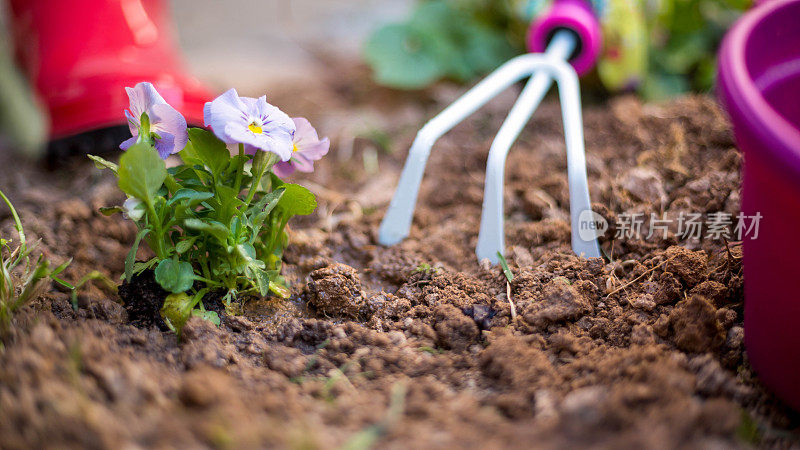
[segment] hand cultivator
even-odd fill
[[[497,134],[490,150],[487,167],[481,223],[476,253],[479,259],[487,258],[494,263],[498,263],[498,254],[504,254],[503,186],[505,161],[509,150],[555,80],[558,87],[563,117],[567,155],[573,252],[584,257],[600,257],[600,250],[594,233],[588,240],[579,234],[581,227],[594,225],[587,180],[578,76],[590,70],[600,53],[601,40],[600,25],[589,4],[582,0],[557,0],[550,9],[532,24],[528,36],[528,46],[532,53],[514,58],[499,68],[424,126],[418,134],[411,148],[395,194],[380,227],[379,240],[384,245],[396,244],[408,236],[425,166],[432,147],[439,138],[513,84],[529,76],[529,81]]]

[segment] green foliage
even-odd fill
[[[203,289],[191,297],[184,292],[171,294],[167,296],[161,309],[161,314],[168,327],[179,334],[186,322],[193,316],[200,317],[213,323],[218,326],[220,322],[219,316],[215,312],[204,310],[201,302],[202,298],[208,291],[208,289]]]
[[[415,268],[415,272],[420,273],[429,274],[433,274],[438,272],[440,270],[437,268],[433,267],[428,263],[422,263]]]
[[[131,147],[120,160],[120,164],[117,172],[119,188],[128,195],[151,205],[157,193],[167,176],[165,163],[150,147],[142,142]]]
[[[190,289],[194,283],[194,271],[191,264],[185,261],[180,261],[175,258],[161,260],[156,267],[155,272],[155,280],[166,290],[175,294],[182,293]]]
[[[12,240],[0,237],[0,331],[6,328],[10,323],[14,313],[33,299],[38,289],[45,280],[51,279],[75,291],[75,287],[58,278],[58,275],[66,269],[70,262],[68,261],[54,269],[50,269],[50,262],[41,255],[36,258],[32,257],[36,245],[28,246],[23,227],[17,212],[8,198],[0,190],[0,196],[11,212],[18,237],[19,244],[15,248],[11,247]]]
[[[392,24],[378,30],[370,39],[365,48],[365,58],[374,69],[376,81],[387,86],[404,89],[415,89],[422,88],[442,78],[448,78],[463,82],[492,70],[521,51],[521,46],[513,44],[504,29],[492,25],[481,12],[459,7],[454,1],[436,0],[422,2],[407,23]]]
[[[639,91],[647,98],[662,98],[675,95],[686,91],[707,91],[713,86],[716,69],[716,52],[726,31],[741,14],[752,5],[752,0],[663,0],[646,11],[648,34],[648,74]]]
[[[604,50],[598,65],[598,75],[605,88],[611,92],[635,88],[647,99],[658,99],[689,91],[707,91],[714,82],[717,49],[726,30],[751,4],[753,0],[662,0],[650,2],[639,0],[591,0],[602,25],[604,38]],[[364,57],[373,70],[376,82],[390,87],[404,89],[420,89],[444,78],[464,82],[482,75],[524,51],[526,30],[534,17],[543,12],[552,0],[420,0],[415,11],[407,21],[388,25],[376,31],[365,47]]]
[[[736,434],[740,441],[752,446],[755,447],[762,441],[762,433],[757,422],[753,418],[746,410],[742,409],[740,413],[741,420],[736,432]]]
[[[317,205],[313,194],[302,186],[285,183],[270,172],[278,156],[260,151],[251,159],[240,150],[238,155],[231,155],[224,143],[212,133],[199,129],[189,129],[189,145],[180,154],[184,164],[168,169],[150,144],[137,144],[122,154],[117,172],[120,189],[136,201],[128,201],[124,207],[105,208],[105,213],[125,212],[128,218],[136,222],[139,232],[125,262],[125,279],[129,280],[144,270],[155,269],[155,280],[171,295],[165,301],[161,315],[177,332],[193,314],[217,322],[216,314],[202,310],[202,295],[212,290],[224,289],[226,306],[243,295],[274,295],[285,298],[291,293],[280,274],[282,253],[289,241],[284,229],[292,216],[312,214]],[[135,262],[138,246],[143,240],[157,256],[148,262]],[[114,169],[114,165],[94,156],[99,167]]]

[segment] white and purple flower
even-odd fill
[[[150,82],[140,82],[134,88],[125,87],[130,101],[130,110],[125,111],[128,120],[128,124],[133,137],[125,141],[120,145],[121,149],[126,150],[137,142],[147,142],[153,144],[161,158],[165,159],[171,154],[177,153],[185,147],[188,141],[188,133],[186,119],[163,99]]]
[[[319,139],[318,134],[309,121],[304,118],[294,118],[293,121],[296,127],[296,131],[293,138],[293,147],[291,159],[287,161],[278,162],[273,168],[273,172],[280,177],[285,177],[292,174],[295,170],[306,173],[314,172],[313,163],[328,153],[330,145],[329,138]]]
[[[267,103],[265,95],[259,98],[240,97],[235,89],[230,89],[211,102],[205,104],[204,111],[204,121],[206,126],[210,126],[217,137],[227,144],[244,144],[248,153],[253,153],[258,149],[278,155],[282,161],[288,161],[292,156],[293,145],[292,140],[295,133],[295,124],[287,115],[274,106]]]

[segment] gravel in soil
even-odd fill
[[[442,140],[432,154],[409,238],[391,249],[376,244],[376,232],[416,127],[431,111],[417,110],[391,135],[393,152],[378,154],[380,174],[361,167],[370,146],[356,145],[348,159],[340,159],[337,148],[306,183],[320,195],[318,213],[293,223],[284,273],[293,284],[293,300],[282,303],[267,299],[249,302],[240,316],[225,316],[219,328],[193,317],[179,340],[153,323],[142,322],[130,299],[143,294],[122,286],[125,307],[117,296],[93,286],[82,292],[76,312],[65,293],[51,289],[17,315],[0,348],[0,448],[274,447],[332,448],[373,439],[383,448],[516,447],[788,447],[797,444],[799,417],[761,387],[743,349],[741,247],[735,242],[678,239],[675,228],[649,239],[615,239],[613,226],[601,243],[607,259],[581,259],[571,254],[566,167],[558,104],[546,102],[509,157],[505,194],[509,264],[514,277],[509,286],[501,269],[474,259],[487,148],[506,111],[499,106],[475,117]],[[740,159],[727,124],[711,99],[699,96],[651,106],[628,97],[585,108],[588,175],[596,208],[613,225],[622,213],[662,214],[738,212]],[[104,218],[97,209],[123,201],[112,179],[79,161],[55,174],[15,161],[16,171],[2,174],[0,181],[18,206],[30,235],[42,241],[41,249],[56,262],[75,257],[67,276],[74,280],[96,268],[116,279],[136,230],[120,218]],[[11,219],[0,211],[4,236],[11,231]]]

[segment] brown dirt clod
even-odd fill
[[[365,298],[358,272],[353,268],[344,264],[336,263],[329,266],[315,270],[309,274],[309,280],[307,286],[308,300],[320,313],[336,317],[345,317],[356,318],[364,310]]]

